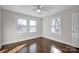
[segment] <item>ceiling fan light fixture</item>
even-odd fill
[[[42,11],[39,9],[35,10],[39,13]]]

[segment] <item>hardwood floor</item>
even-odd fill
[[[4,45],[0,51],[2,54],[2,52],[5,53],[12,53],[10,52],[15,53],[78,53],[79,52],[79,48],[73,47],[62,43],[51,40],[46,38],[40,37],[38,38],[32,39],[24,41],[14,43],[10,44]],[[18,51],[18,52],[15,51],[19,50]],[[27,44],[26,46],[24,45]]]

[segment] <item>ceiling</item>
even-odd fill
[[[54,14],[58,12],[64,11],[64,10],[77,6],[75,5],[43,5],[43,8],[44,6],[46,10],[50,10],[48,11],[42,11],[41,13],[37,13],[36,10],[34,10],[36,7],[36,5],[1,5],[2,8],[8,10],[16,12],[25,14],[38,17],[43,17],[48,16]]]

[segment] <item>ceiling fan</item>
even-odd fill
[[[49,12],[50,11],[48,7],[45,6],[47,5],[35,5],[35,6],[34,10],[38,13],[45,12]]]

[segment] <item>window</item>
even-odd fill
[[[29,24],[30,32],[36,32],[36,21],[34,20],[30,20],[30,26]]]
[[[21,19],[17,19],[17,29],[18,27],[17,31],[20,33],[31,32],[36,32],[37,28],[37,25],[35,20],[29,20]]]
[[[51,31],[54,33],[60,33],[61,27],[60,23],[61,25],[60,20],[60,18],[56,18],[52,20],[52,26]]]
[[[27,21],[23,19],[19,19],[17,20],[18,32],[21,33],[28,31],[27,30],[26,26],[27,28]]]

